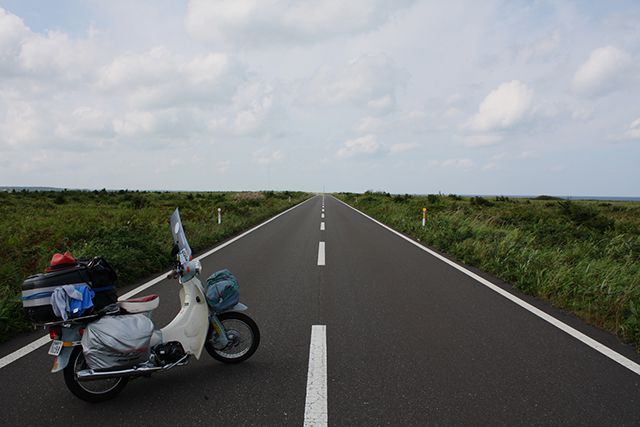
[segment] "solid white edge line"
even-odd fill
[[[318,258],[317,265],[320,266],[324,266],[325,264],[325,243],[326,242],[323,241],[319,242],[318,251]]]
[[[309,361],[307,383],[305,404],[304,425],[306,427],[328,426],[327,389],[327,361],[326,338],[326,325],[312,325],[309,355]]]
[[[321,222],[320,226],[320,230],[323,231],[325,230],[325,222]]]
[[[342,201],[334,197],[336,200],[386,229],[435,257],[451,266],[528,311],[549,323],[578,340],[635,373],[640,375],[640,365],[613,350],[601,343],[561,321],[528,303],[480,276],[472,272],[441,255],[415,241]]]
[[[24,356],[41,347],[51,340],[48,334],[38,339],[1,358],[0,359],[0,369],[6,366]],[[258,229],[285,214],[318,196],[313,196],[274,216],[262,223],[218,246],[195,258],[200,260],[220,250],[250,233]],[[158,283],[165,279],[169,271],[143,284],[119,297],[118,300],[125,300]]]
[[[46,344],[51,341],[49,334],[42,337],[30,343],[0,359],[0,369],[4,367]]]

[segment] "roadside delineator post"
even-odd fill
[[[219,208],[217,209],[218,213],[218,218],[217,223],[220,224],[221,224],[221,208]]]
[[[426,223],[426,208],[423,208],[422,211],[423,215],[422,220],[422,226],[424,227]]]

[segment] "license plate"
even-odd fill
[[[60,353],[63,347],[63,341],[58,340],[54,340],[48,352],[49,355],[58,356]]]

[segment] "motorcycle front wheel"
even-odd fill
[[[116,396],[126,385],[130,378],[124,377],[117,378],[87,381],[78,381],[77,372],[81,370],[88,369],[82,350],[82,346],[78,346],[73,349],[68,365],[64,369],[64,379],[67,387],[75,396],[87,402],[95,403],[108,400]]]
[[[229,341],[228,345],[222,349],[218,349],[214,346],[215,338],[215,333],[214,328],[210,325],[206,342],[205,343],[205,348],[212,357],[217,360],[226,363],[239,363],[244,361],[253,355],[259,346],[260,338],[260,333],[257,324],[250,317],[243,313],[237,312],[226,312],[217,316],[224,327]]]

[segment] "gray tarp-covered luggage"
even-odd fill
[[[132,367],[148,360],[150,351],[149,346],[154,327],[152,322],[145,314],[135,314],[131,315],[105,316],[87,326],[81,341],[86,362],[91,369],[100,370]]]

